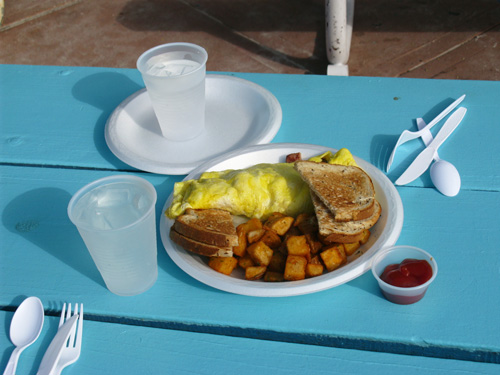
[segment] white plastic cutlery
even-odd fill
[[[430,171],[431,179],[435,187],[444,195],[451,197],[457,195],[460,190],[461,184],[460,174],[454,165],[440,158],[439,158],[437,151],[434,157],[435,162],[431,166]],[[428,131],[422,135],[422,139],[427,147],[433,139],[432,132]],[[418,129],[424,128],[426,124],[420,117],[416,119]]]
[[[417,157],[395,183],[398,185],[404,185],[411,182],[423,174],[427,169],[433,160],[438,149],[441,145],[457,127],[462,120],[467,110],[463,107],[460,107],[449,117],[434,139]]]
[[[10,328],[10,336],[12,343],[16,346],[3,373],[5,375],[10,375],[15,374],[16,369],[19,356],[23,350],[33,343],[39,336],[43,326],[44,318],[44,310],[41,301],[36,297],[29,297],[20,304],[13,316]]]
[[[80,308],[78,310],[78,304],[75,304],[74,315],[78,315],[78,321],[76,331],[74,329],[62,351],[61,355],[50,375],[59,375],[63,369],[78,360],[81,350],[83,330],[83,304],[80,304]],[[66,302],[63,306],[60,319],[59,328],[64,325],[65,319],[68,320],[71,316],[71,304],[68,304],[67,311],[65,317]]]
[[[70,336],[75,329],[76,323],[77,323],[78,315],[74,315],[69,319],[64,324],[58,331],[45,353],[40,365],[37,375],[50,375],[54,369],[61,356],[63,350]]]
[[[465,94],[460,97],[451,104],[444,110],[435,118],[423,129],[414,132],[406,130],[402,132],[395,146],[392,151],[386,169],[387,173],[388,172],[392,164],[396,150],[399,146],[409,141],[420,137],[429,130],[454,109],[465,99]]]

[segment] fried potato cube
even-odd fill
[[[264,281],[269,282],[280,282],[285,281],[283,273],[271,271],[267,271],[264,276]]]
[[[330,272],[336,269],[346,262],[347,258],[345,253],[344,248],[340,243],[335,245],[329,246],[320,253],[321,258],[326,268]]]
[[[244,256],[239,258],[238,260],[238,264],[240,267],[245,269],[251,266],[255,266],[255,262],[252,259],[249,254],[245,254]]]
[[[268,266],[271,260],[273,254],[273,250],[266,245],[266,244],[260,241],[253,244],[247,248],[247,252],[255,263],[260,266]]]
[[[302,256],[307,257],[310,255],[310,249],[305,235],[300,235],[302,236],[291,236],[286,239],[286,243],[287,247],[288,255],[298,255]]]
[[[267,223],[279,218],[285,217],[285,214],[284,214],[280,212],[274,212],[269,216],[264,224],[265,227]]]
[[[236,230],[238,237],[238,245],[233,247],[233,253],[236,255],[241,257],[245,254],[248,243],[247,236],[249,232],[256,230],[262,229],[262,222],[254,217],[248,221],[237,226]]]
[[[270,229],[276,232],[278,235],[283,236],[289,230],[292,225],[294,221],[294,217],[282,216],[284,217],[280,217],[270,220],[267,221],[264,226],[265,228]]]
[[[319,255],[315,255],[317,256],[312,257],[310,261],[308,262],[311,264],[316,264],[314,265],[322,264],[322,262]]]
[[[318,276],[322,274],[324,270],[324,267],[318,255],[312,257],[306,267],[306,277],[313,277]]]
[[[306,277],[309,278],[318,276],[322,275],[324,270],[324,266],[321,264],[314,264],[308,263],[306,266]]]
[[[259,239],[263,242],[268,246],[273,249],[279,248],[282,242],[281,237],[275,232],[271,230],[266,229],[264,235]]]
[[[252,230],[247,233],[247,237],[248,243],[254,243],[260,240],[264,234],[265,234],[266,230],[261,228],[262,229],[256,229]]]
[[[251,219],[245,223],[239,225],[243,225],[247,233],[253,230],[260,229],[263,227],[262,223],[259,219],[255,218],[253,218]]]
[[[275,251],[272,256],[271,260],[268,266],[268,270],[270,271],[282,273],[284,272],[287,256],[281,252]]]
[[[306,272],[307,260],[305,257],[296,255],[290,255],[287,257],[284,274],[284,279],[290,281],[300,280],[305,279]]]
[[[241,257],[245,255],[248,241],[247,240],[247,233],[245,229],[244,224],[240,224],[236,229],[236,231],[238,238],[238,245],[234,246],[233,247],[233,254],[238,256]]]
[[[298,228],[302,233],[303,234],[308,234],[317,233],[318,231],[318,225],[316,216],[311,214],[306,213],[302,213],[297,216],[297,217],[294,222],[293,226]]]
[[[363,232],[363,238],[359,241],[361,245],[366,244],[364,243],[368,242],[369,238],[371,234],[369,230],[367,229],[366,228]]]
[[[315,235],[311,234],[306,234],[307,243],[308,243],[312,255],[313,255],[317,254],[323,247],[323,246],[322,242],[317,239]]]
[[[250,266],[252,267],[247,267],[245,270],[245,278],[248,280],[257,280],[262,278],[266,272],[267,267],[263,266]]]
[[[236,258],[232,257],[210,257],[209,262],[208,264],[210,268],[214,269],[216,271],[226,275],[230,275],[234,269],[235,269],[238,264],[238,260]]]
[[[293,225],[296,226],[300,226],[302,222],[303,223],[308,221],[311,215],[307,213],[300,213],[295,219]]]
[[[353,254],[356,250],[360,248],[361,245],[360,242],[357,242],[353,243],[344,243],[343,245],[346,255],[349,256]]]

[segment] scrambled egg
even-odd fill
[[[235,215],[245,216],[251,218],[265,219],[274,212],[279,212],[296,217],[299,213],[314,212],[308,187],[294,168],[292,163],[278,163],[276,164],[259,164],[245,169],[210,172],[203,173],[198,180],[191,180],[175,183],[172,202],[165,214],[173,220],[188,208],[200,209],[215,208],[224,209]],[[348,149],[341,149],[335,154],[328,152],[309,160],[327,162],[332,164],[357,165]]]
[[[169,218],[174,218],[181,214],[188,208],[215,208],[224,209],[235,215],[241,215],[251,218],[264,219],[274,212],[280,212],[294,216],[301,212],[311,212],[312,206],[308,187],[295,170],[292,163],[279,163],[277,164],[259,164],[243,170],[230,170],[219,172],[207,172],[201,175],[200,179],[176,183],[174,187],[174,198],[166,213]]]
[[[326,162],[332,164],[337,164],[351,166],[358,166],[349,150],[343,147],[334,154],[330,151],[328,151],[323,154],[309,159],[310,161],[321,162]]]

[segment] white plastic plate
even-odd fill
[[[205,131],[195,139],[183,142],[171,141],[163,137],[146,89],[136,92],[121,103],[110,116],[105,127],[105,137],[108,147],[120,160],[137,169],[160,174],[186,174],[206,161],[231,151],[252,145],[269,143],[279,130],[282,120],[282,111],[278,100],[266,89],[250,81],[230,76],[211,74],[206,77],[206,108]]]
[[[207,258],[187,251],[171,241],[169,237],[169,231],[173,221],[169,219],[163,214],[160,219],[160,231],[162,242],[169,256],[181,269],[194,278],[207,285],[224,291],[243,295],[267,297],[290,296],[313,293],[334,287],[345,283],[363,274],[371,268],[371,259],[377,251],[384,247],[394,245],[399,237],[403,223],[403,207],[401,199],[393,184],[381,171],[371,164],[355,156],[356,163],[371,176],[376,192],[376,198],[382,206],[382,214],[378,222],[371,230],[371,235],[369,241],[361,247],[360,255],[351,257],[347,264],[336,270],[317,277],[303,280],[272,283],[261,281],[245,281],[243,272],[235,272],[230,276],[223,275],[209,268],[207,264]],[[212,160],[192,171],[184,180],[197,179],[202,172],[244,168],[260,163],[271,163],[284,162],[287,154],[301,152],[303,160],[329,150],[333,152],[337,150],[322,146],[305,144],[281,143],[264,145],[252,146],[242,150],[238,150]],[[172,199],[172,194],[164,204],[163,213],[168,208]]]

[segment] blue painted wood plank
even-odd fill
[[[56,310],[64,300],[78,300],[86,304],[88,312],[103,320],[203,332],[369,350],[382,350],[391,352],[494,362],[500,362],[500,305],[497,298],[500,293],[499,275],[500,265],[498,218],[500,203],[497,192],[464,191],[454,199],[445,198],[433,189],[399,188],[405,209],[405,224],[398,243],[422,247],[435,256],[439,265],[439,274],[425,298],[415,305],[402,306],[389,303],[383,298],[373,277],[368,273],[342,286],[315,294],[285,298],[258,298],[235,295],[212,289],[189,277],[172,262],[159,242],[159,277],[154,287],[144,294],[134,297],[118,297],[107,291],[78,234],[66,215],[66,207],[72,194],[88,182],[113,173],[107,171],[9,166],[0,166],[2,176],[0,209],[2,213],[0,261],[1,294],[0,306],[15,306],[20,295],[36,295],[43,299],[48,310]],[[177,178],[140,173],[153,184],[158,192],[157,215]]]
[[[400,133],[405,129],[416,130],[415,118],[422,117],[428,122],[462,93],[467,95],[463,104],[469,110],[462,124],[442,147],[440,153],[441,157],[455,164],[462,176],[463,188],[498,191],[500,186],[499,168],[500,154],[493,151],[500,140],[500,107],[497,102],[500,95],[500,82],[490,81],[429,80],[362,77],[341,77],[237,73],[224,73],[234,75],[257,83],[268,89],[278,98],[283,110],[283,125],[273,142],[300,142],[318,144],[336,148],[347,147],[356,155],[384,170],[389,155]],[[143,86],[139,73],[132,69],[2,65],[0,69],[0,99],[2,110],[0,162],[27,164],[57,165],[126,170],[133,170],[109,152],[103,137],[105,121],[120,102]],[[423,147],[421,141],[416,141],[401,149],[388,176],[394,181]],[[428,171],[410,186],[431,186]],[[432,131],[437,132],[441,125],[437,125]]]
[[[278,343],[270,341],[231,337],[108,323],[85,320],[82,350],[79,360],[63,371],[68,374],[229,374],[251,375],[256,374],[290,375],[297,374],[409,374],[462,374],[466,373],[483,374],[497,374],[499,369],[498,365],[482,363],[409,356],[363,351],[358,351],[288,343]],[[22,353],[18,365],[18,374],[35,374],[44,353],[57,329],[58,319],[47,315],[40,338]],[[9,341],[6,329],[2,328],[0,332],[0,347],[4,348],[0,362],[0,368],[4,368],[13,347]],[[12,318],[13,312],[0,311],[0,318],[4,323],[2,327],[8,327]]]

